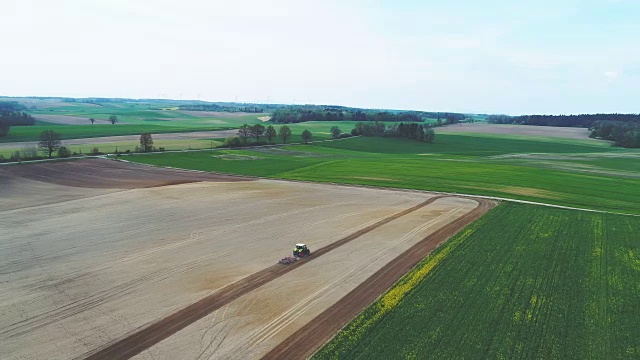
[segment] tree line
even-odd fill
[[[466,119],[467,115],[459,113],[441,112],[403,111],[377,110],[332,106],[306,105],[304,106],[288,106],[277,109],[273,112],[270,121],[274,123],[286,124],[289,123],[297,123],[309,121],[347,121],[380,122],[423,122],[429,119],[439,119],[441,124],[452,124],[460,122]]]
[[[195,103],[191,104],[179,105],[179,110],[198,111],[206,111],[229,112],[263,113],[273,111],[286,105],[272,104],[234,103]]]
[[[350,133],[353,135],[389,137],[400,137],[432,143],[435,138],[435,132],[431,127],[420,124],[414,122],[410,123],[403,123],[387,125],[381,122],[366,123],[358,122]]]
[[[491,115],[486,118],[489,123],[500,124],[515,124],[545,126],[570,127],[581,127],[588,128],[591,132],[589,137],[613,141],[615,146],[630,148],[640,148],[640,114],[584,114],[582,115],[526,115],[520,116],[496,115]]]
[[[589,129],[591,132],[590,137],[613,141],[614,145],[627,148],[640,148],[640,122],[635,122],[629,121],[625,122],[621,121],[613,121],[603,120],[601,121],[596,121]]]
[[[515,124],[545,126],[568,127],[579,127],[590,128],[598,121],[634,122],[640,122],[640,114],[583,114],[581,115],[525,115],[519,116],[497,115],[491,115],[487,117],[487,122],[498,124]]]
[[[248,124],[243,124],[238,130],[237,135],[225,139],[223,146],[231,148],[245,146],[256,146],[273,144],[274,141],[279,137],[285,145],[291,139],[292,138],[292,130],[286,125],[282,126],[277,130],[271,125],[265,126],[261,124],[250,125]],[[306,129],[301,134],[301,138],[304,143],[308,143],[312,138],[312,133]],[[250,143],[249,139],[256,139]]]
[[[18,102],[11,101],[9,102],[0,102],[0,137],[4,137],[9,133],[11,126],[29,126],[35,124],[35,119],[30,115],[21,110],[26,110],[26,107]]]
[[[16,162],[28,160],[38,160],[46,157],[50,159],[57,153],[57,157],[62,158],[69,158],[67,157],[83,154],[72,153],[70,149],[62,145],[62,134],[52,130],[45,130],[40,133],[38,142],[36,147],[32,147],[28,146],[13,152],[11,156],[7,159],[0,155],[0,163],[8,161],[12,161]],[[155,149],[151,133],[142,133],[139,140],[141,146],[136,146],[135,152],[140,152],[165,151],[163,147]],[[97,147],[93,147],[90,153],[92,155],[103,155]],[[116,155],[121,154],[116,147]],[[40,157],[39,152],[45,153]],[[131,153],[127,149],[124,153]]]

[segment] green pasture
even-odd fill
[[[215,116],[196,116],[183,111],[177,110],[177,106],[168,105],[161,107],[157,104],[123,103],[101,103],[100,105],[79,103],[64,103],[63,106],[46,107],[46,102],[42,107],[27,111],[34,116],[43,115],[58,115],[75,116],[107,121],[111,115],[117,116],[119,122],[128,124],[145,125],[180,126],[184,127],[193,126],[199,127],[208,126],[234,128],[246,123],[252,124],[259,123],[258,117],[267,116],[269,114],[251,114],[221,113]],[[207,114],[196,112],[192,114]]]
[[[133,156],[130,160],[151,164],[286,179],[418,189],[494,196],[625,213],[640,213],[640,171],[636,165],[640,159],[640,151],[629,151],[602,145],[598,142],[570,143],[514,139],[508,137],[492,138],[461,135],[437,135],[435,143],[431,144],[404,139],[363,137],[304,145],[293,145],[275,149],[223,150],[225,154],[248,156],[249,161],[237,161],[220,158],[212,158],[210,153],[166,154],[147,156]],[[604,166],[608,159],[614,159],[611,166]],[[543,160],[536,158],[545,155]]]

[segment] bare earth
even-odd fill
[[[533,136],[552,137],[574,139],[589,139],[589,131],[584,128],[554,127],[546,126],[517,125],[501,124],[490,124],[472,123],[470,124],[458,124],[442,127],[437,129],[437,133],[477,133],[494,134],[517,135]]]
[[[188,359],[200,358],[231,359],[235,358],[250,359],[259,358],[264,355],[369,278],[375,272],[429,234],[477,206],[474,200],[445,198],[436,200],[433,204],[415,211],[363,235],[357,239],[341,246],[308,264],[283,275],[227,304],[171,337],[139,355],[138,359],[152,359],[157,357]],[[313,337],[308,337],[301,341],[313,342]]]
[[[220,130],[218,131],[204,131],[198,132],[172,133],[152,134],[154,140],[193,140],[219,138],[224,138],[237,135],[238,130]],[[123,136],[114,136],[63,140],[62,143],[64,146],[91,145],[107,144],[116,142],[129,141],[140,141],[140,135],[125,135]],[[34,141],[32,142],[16,142],[0,143],[0,149],[19,149],[25,147],[32,147],[37,146],[38,142]]]
[[[101,160],[85,160],[76,162],[0,167],[0,183],[12,183],[11,191],[0,192],[0,342],[3,359],[82,357],[99,352],[143,332],[161,319],[174,319],[159,330],[174,328],[172,332],[151,333],[145,344],[129,343],[140,358],[189,359],[201,356],[216,358],[257,358],[266,354],[363,283],[377,271],[436,231],[476,210],[478,203],[473,200],[408,192],[264,180],[250,181],[240,178],[158,168]],[[307,242],[315,255],[290,267],[273,263],[290,253],[293,243]],[[226,297],[217,309],[194,306]],[[201,313],[183,312],[191,307]],[[40,203],[37,193],[45,195]]]

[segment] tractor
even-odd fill
[[[293,256],[296,257],[302,258],[310,255],[311,253],[308,247],[304,244],[296,244],[294,249],[293,252]]]

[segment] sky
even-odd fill
[[[328,104],[373,108],[512,114],[639,113],[640,105],[640,0],[473,1],[469,0],[434,1],[234,0],[154,0],[4,0],[0,17],[0,96],[41,96],[163,98],[271,103]]]

